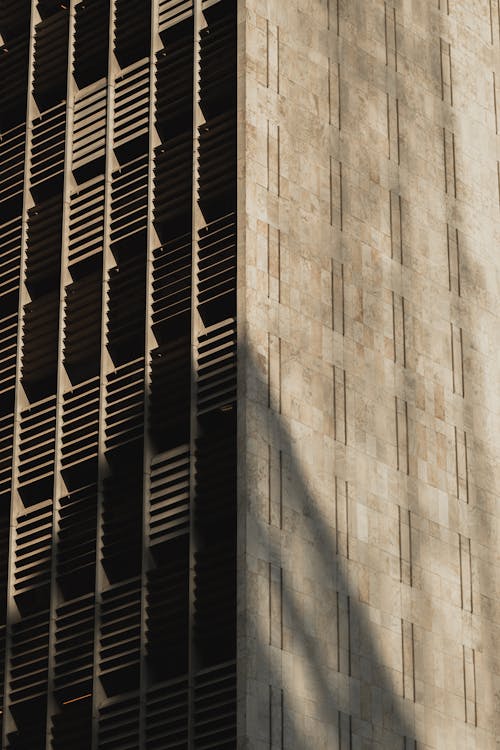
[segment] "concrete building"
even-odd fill
[[[0,114],[0,542],[2,749],[22,750],[497,750],[500,734],[499,422],[500,174],[500,5],[495,0],[0,0]]]

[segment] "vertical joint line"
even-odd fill
[[[279,517],[280,529],[283,530],[283,458],[282,451],[280,448],[279,455]]]
[[[342,125],[342,107],[341,84],[341,66],[339,61],[337,66],[337,70],[338,102],[338,128],[340,132]]]

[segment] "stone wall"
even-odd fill
[[[495,750],[500,730],[500,662],[496,647],[500,634],[499,518],[500,510],[500,330],[499,319],[500,277],[500,8],[495,0],[243,0],[239,1],[240,241],[239,261],[240,411],[239,747],[249,750],[447,750]]]

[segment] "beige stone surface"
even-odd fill
[[[240,747],[249,750],[416,750],[498,750],[500,733],[500,561],[499,557],[500,477],[500,178],[500,10],[495,0],[247,0],[239,0],[239,141],[240,189],[239,328],[240,344],[239,713]]]

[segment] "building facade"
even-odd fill
[[[497,750],[500,725],[499,467],[500,127],[500,5],[493,0],[0,0],[0,107],[0,664],[3,677],[2,748],[21,750],[369,750]]]

